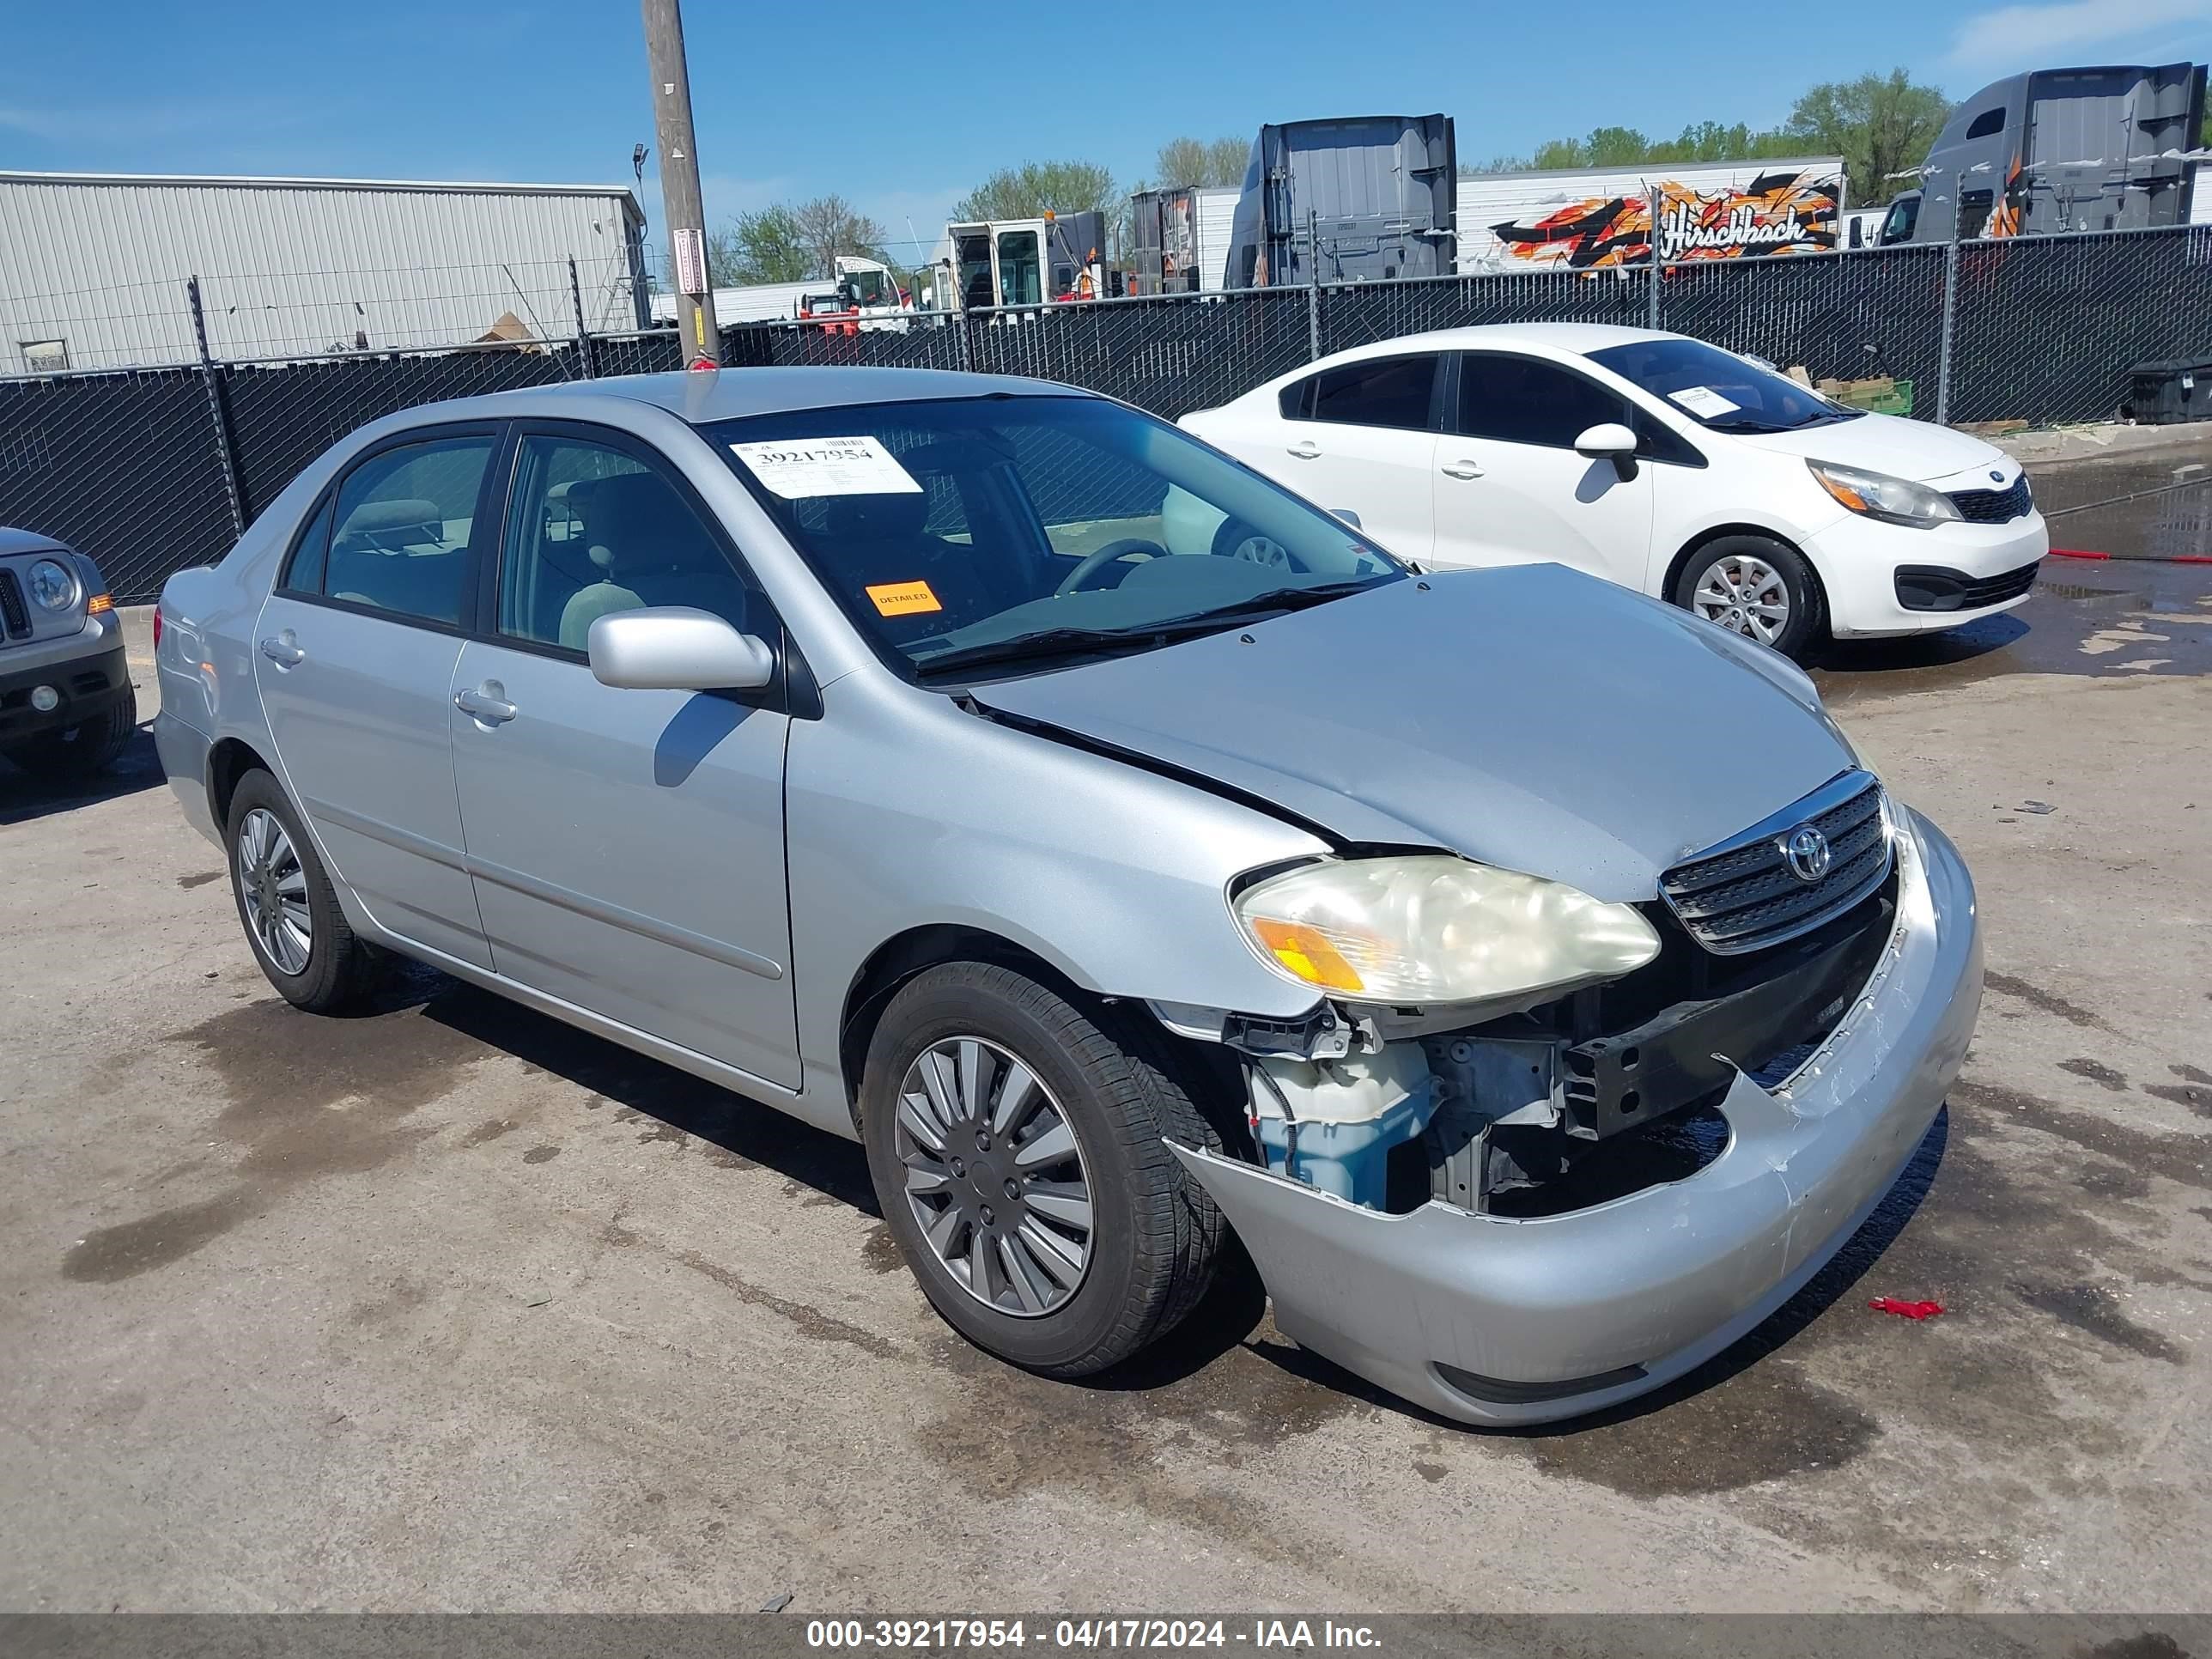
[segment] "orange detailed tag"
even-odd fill
[[[939,611],[943,607],[927,581],[918,580],[867,586],[865,591],[880,614],[886,617]]]

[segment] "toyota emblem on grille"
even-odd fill
[[[1790,870],[1801,881],[1809,884],[1820,880],[1829,870],[1832,854],[1828,840],[1819,829],[1808,824],[1797,828],[1782,842],[1781,849]]]

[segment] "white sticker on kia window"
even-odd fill
[[[1668,394],[1671,400],[1701,418],[1712,419],[1736,411],[1741,406],[1709,386],[1691,386]]]
[[[875,436],[865,435],[732,444],[732,453],[769,491],[786,499],[867,495],[921,493],[921,486]]]

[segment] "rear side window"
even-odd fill
[[[1592,426],[1629,420],[1626,399],[1577,374],[1551,362],[1522,356],[1472,355],[1462,358],[1456,429],[1461,435],[1546,447],[1571,448],[1579,434]]]
[[[301,533],[291,551],[281,587],[290,592],[318,595],[322,592],[331,529],[334,516],[334,499],[326,496],[319,510]]]
[[[1433,353],[1411,356],[1363,361],[1325,371],[1305,383],[1310,386],[1310,400],[1302,417],[1324,422],[1427,431],[1431,427],[1431,401],[1438,359]]]
[[[410,618],[458,626],[468,577],[468,547],[482,482],[495,442],[488,434],[426,441],[380,452],[361,463],[349,474],[338,492],[322,590],[328,597]]]

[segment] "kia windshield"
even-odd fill
[[[720,422],[703,430],[879,653],[908,677],[938,685],[1039,671],[1092,658],[1146,650],[1343,598],[1405,577],[1406,569],[1346,522],[1307,504],[1161,421],[1095,397],[1002,394],[977,398],[893,403],[805,410]]]
[[[1711,430],[1751,434],[1795,430],[1856,418],[1861,412],[1843,408],[1809,388],[1734,354],[1698,341],[1680,338],[1655,338],[1589,351],[1588,358],[1664,400]]]

